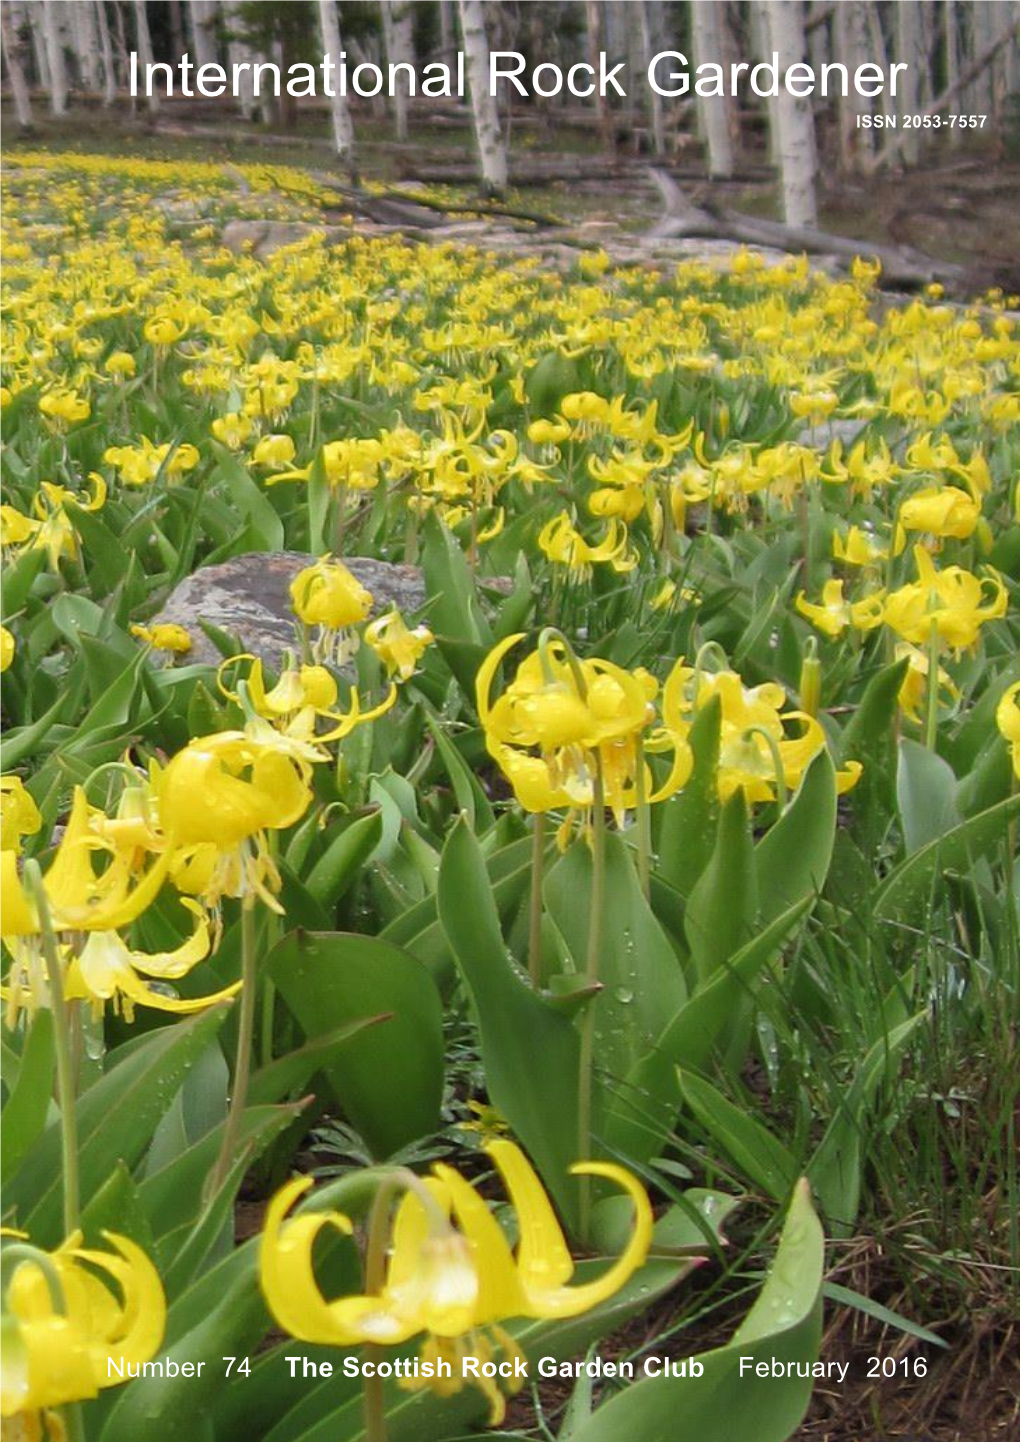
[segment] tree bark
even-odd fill
[[[103,69],[103,106],[108,107],[113,106],[117,93],[117,80],[112,40],[104,0],[96,0],[96,15]]]
[[[410,4],[405,0],[381,0],[384,43],[387,61],[391,64],[414,64],[413,18]],[[392,95],[395,139],[399,142],[406,140],[408,131],[409,87],[402,75],[395,82]]]
[[[192,35],[192,58],[197,66],[213,63],[217,61],[217,51],[215,25],[217,5],[214,0],[191,0],[186,7]]]
[[[355,140],[353,125],[346,97],[339,93],[339,86],[334,85],[335,94],[330,102],[334,144],[337,157],[353,179],[356,179]],[[343,44],[335,0],[319,0],[319,17],[324,54],[332,56],[335,66],[340,67]]]
[[[800,229],[811,229],[817,225],[817,209],[815,189],[817,166],[813,113],[810,99],[793,96],[784,86],[780,91],[776,107],[784,218],[788,226]],[[801,0],[767,0],[766,17],[770,51],[778,51],[780,71],[804,59],[804,36]]]
[[[154,59],[145,0],[134,0],[134,7],[136,38],[139,65],[144,71],[144,67],[152,64]],[[157,88],[153,85],[151,95],[146,96],[146,105],[151,113],[158,112],[159,106]]]
[[[858,127],[859,118],[871,111],[870,102],[851,85],[847,96],[839,102],[840,158],[844,169],[851,171],[867,168],[867,159],[873,148],[871,130]],[[835,34],[837,52],[835,59],[846,67],[851,76],[858,66],[871,60],[868,38],[867,15],[864,0],[844,0],[837,6]]]
[[[508,181],[508,168],[506,148],[500,127],[496,99],[489,93],[489,48],[482,0],[457,0],[460,18],[477,148],[479,153],[482,189],[488,195],[500,197],[505,193]]]
[[[730,98],[726,95],[714,97],[697,97],[707,149],[709,174],[713,177],[726,178],[732,176],[734,163],[730,125]],[[691,6],[695,60],[698,64],[708,62],[724,64],[723,45],[724,32],[722,0],[699,0]]]
[[[30,94],[23,62],[23,43],[8,3],[0,3],[0,35],[3,53],[9,75],[14,102],[17,125],[22,130],[32,129],[33,121]]]
[[[68,85],[60,22],[59,7],[55,0],[44,0],[42,13],[43,31],[45,37],[51,106],[52,113],[57,116],[66,115],[68,100]]]
[[[646,71],[653,56],[658,50],[657,40],[658,30],[657,24],[658,10],[653,4],[653,0],[641,0],[640,9],[640,23],[643,63]],[[664,157],[666,149],[663,98],[649,85],[647,89],[650,127],[653,152],[656,157]]]

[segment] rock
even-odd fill
[[[795,438],[796,444],[822,451],[827,451],[833,440],[840,440],[847,451],[863,433],[869,423],[865,420],[846,418],[833,418],[817,425],[804,428]]]
[[[175,623],[186,628],[192,639],[192,650],[180,659],[185,664],[220,664],[221,655],[199,626],[200,619],[239,639],[242,649],[262,658],[268,667],[279,669],[285,649],[296,649],[295,619],[290,607],[289,587],[296,574],[317,559],[309,554],[286,552],[244,554],[220,564],[199,569],[177,586],[150,625]],[[425,600],[424,582],[419,568],[366,557],[343,557],[343,562],[374,597],[373,617],[396,605],[407,618],[422,607]]]
[[[341,244],[349,240],[353,233],[351,227],[293,221],[251,220],[233,219],[224,226],[221,236],[222,244],[236,254],[251,253],[260,259],[265,259],[284,247],[293,245],[313,235],[319,237],[323,246]]]

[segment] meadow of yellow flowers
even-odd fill
[[[899,1277],[940,1276],[913,1319],[888,1311],[915,1381],[948,1343],[972,1276],[948,1283],[934,1264],[965,1243],[977,1269],[1018,1267],[1008,1116],[1016,1093],[1015,1013],[1020,974],[1020,622],[1020,355],[1013,298],[885,295],[866,256],[839,277],[740,250],[729,261],[622,267],[589,250],[569,270],[471,247],[359,235],[327,246],[315,229],[265,258],[222,244],[226,221],[247,210],[313,225],[334,198],[297,170],[18,151],[5,165],[3,435],[3,1438],[458,1438],[474,1425],[531,1426],[507,1399],[604,1340],[638,1379],[573,1397],[571,1442],[733,1437],[719,1389],[734,1387],[762,1442],[790,1437],[804,1413],[819,1352],[825,1265],[842,1305],[874,1305],[839,1282],[841,1247],[916,1219]],[[279,667],[221,628],[160,621],[166,595],[206,564],[285,550],[306,556],[290,587],[294,642]],[[694,1353],[682,1330],[745,1288],[748,1271],[765,1281],[739,1330],[700,1357],[696,1381],[642,1364]],[[344,562],[357,555],[420,569],[426,600],[413,615],[380,603]],[[798,1363],[780,1380],[744,1375],[751,1351]],[[240,1189],[266,1215],[235,1240]],[[198,640],[213,642],[219,664],[194,660]]]

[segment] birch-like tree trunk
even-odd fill
[[[643,67],[646,73],[652,57],[659,51],[658,38],[658,9],[653,0],[641,0],[639,8]],[[647,88],[652,149],[656,157],[664,156],[666,149],[663,99],[649,84]]]
[[[482,0],[457,0],[461,26],[476,142],[480,158],[482,188],[488,195],[499,196],[506,191],[508,180],[508,167],[506,147],[500,127],[496,99],[489,93],[489,47]]]
[[[841,163],[846,170],[864,169],[873,149],[871,131],[860,127],[858,123],[861,116],[870,113],[871,107],[869,100],[859,94],[851,83],[848,95],[839,100],[839,146]],[[836,7],[836,60],[846,67],[851,77],[858,66],[872,60],[868,35],[867,7],[863,0],[843,0]]]
[[[344,167],[353,177],[355,173],[355,137],[347,98],[339,93],[339,85],[333,84],[335,93],[330,102],[334,144],[337,156]],[[329,55],[337,68],[341,63],[341,54],[344,48],[335,0],[319,0],[319,11],[321,35],[324,55]]]
[[[898,102],[899,121],[902,126],[904,116],[917,114],[920,107],[920,89],[919,82],[921,61],[919,8],[915,0],[901,0],[895,11],[897,25],[896,46],[896,59],[909,67],[899,75]],[[916,164],[920,154],[920,131],[912,128],[906,135],[901,153],[908,164]]]
[[[145,0],[134,0],[134,8],[136,43],[139,65],[144,73],[145,67],[153,63],[154,58]],[[155,113],[159,108],[159,100],[156,86],[146,98],[146,105],[150,112]]]
[[[78,65],[79,79],[84,88],[93,93],[99,92],[100,84],[101,63],[94,5],[88,0],[83,3],[72,4],[69,10],[74,48]]]
[[[56,0],[44,0],[42,11],[43,34],[45,38],[51,110],[54,115],[60,116],[66,114],[68,101],[68,86],[62,34],[60,8]]]
[[[254,119],[258,107],[254,91],[254,78],[250,69],[240,72],[238,77],[237,98],[240,111],[244,120],[249,121]],[[228,43],[228,66],[254,63],[256,59],[255,53],[246,43],[232,38]]]
[[[0,2],[0,35],[4,59],[6,63],[14,101],[17,126],[22,130],[32,129],[33,121],[30,93],[23,61],[24,55],[22,38],[9,4]]]
[[[216,0],[191,0],[186,9],[191,30],[192,58],[197,66],[214,63],[218,60],[215,27],[217,8]]]
[[[817,162],[813,113],[810,98],[793,96],[784,86],[780,90],[776,108],[784,219],[789,226],[799,228],[815,228],[817,224],[816,184]],[[765,8],[766,32],[769,39],[769,50],[778,52],[780,75],[792,64],[804,61],[805,43],[801,0],[767,0]]]
[[[387,61],[392,64],[414,64],[413,18],[410,3],[406,0],[381,0],[384,43]],[[398,142],[406,140],[408,131],[409,85],[402,74],[395,81],[393,89],[393,108],[395,137]]]
[[[96,0],[96,16],[103,67],[103,105],[108,108],[115,102],[117,91],[117,81],[113,45],[104,0]]]
[[[47,43],[45,29],[40,12],[41,7],[37,4],[30,6],[25,5],[31,40],[37,81],[40,87],[48,93],[51,89]]]
[[[734,166],[730,121],[730,97],[724,96],[696,98],[707,148],[709,173],[714,177],[725,178],[732,177]],[[723,0],[698,0],[691,6],[695,60],[697,64],[708,62],[725,65]]]

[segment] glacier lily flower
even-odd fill
[[[325,1227],[350,1234],[351,1222],[342,1213],[306,1213],[287,1219],[289,1208],[312,1187],[312,1178],[298,1178],[284,1185],[269,1205],[260,1251],[260,1279],[264,1295],[277,1322],[299,1340],[328,1345],[396,1345],[424,1332],[423,1360],[450,1362],[453,1377],[401,1381],[408,1387],[430,1385],[443,1392],[461,1390],[461,1355],[490,1357],[495,1346],[513,1358],[521,1353],[499,1323],[512,1317],[562,1319],[580,1315],[612,1297],[645,1261],[651,1239],[652,1211],[643,1187],[628,1171],[612,1163],[575,1164],[572,1174],[605,1178],[618,1186],[633,1203],[634,1219],[630,1237],[620,1256],[595,1280],[571,1287],[574,1265],[550,1201],[525,1156],[513,1142],[500,1139],[484,1148],[498,1169],[517,1216],[519,1242],[515,1253],[485,1200],[457,1171],[440,1162],[424,1182],[416,1180],[397,1205],[386,1276],[378,1292],[326,1300],[316,1280],[312,1263],[315,1240]],[[491,1405],[490,1425],[498,1425],[505,1413],[505,1399],[492,1381],[479,1382]]]

